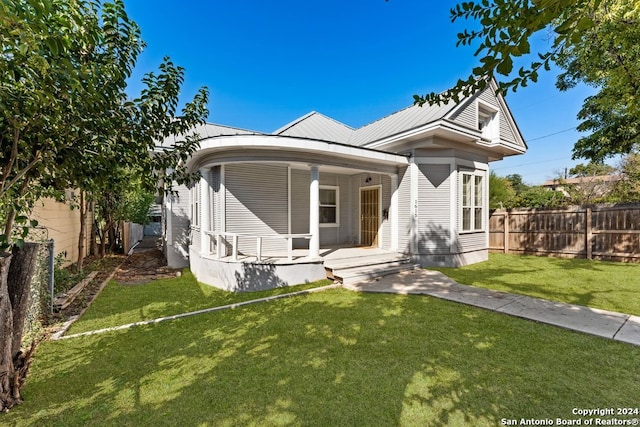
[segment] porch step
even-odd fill
[[[411,262],[410,258],[396,254],[383,254],[381,255],[367,256],[325,261],[324,265],[327,270],[327,276],[335,280],[344,284],[350,284],[385,276],[391,274],[414,269],[420,266]]]

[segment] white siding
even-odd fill
[[[516,144],[516,139],[514,133],[506,117],[506,113],[501,111],[499,120],[500,130],[500,139]]]
[[[477,109],[476,105],[475,98],[472,98],[465,103],[455,114],[451,116],[451,119],[457,123],[477,130],[478,124]]]
[[[418,164],[418,228],[417,232],[418,244],[418,253],[423,254],[446,254],[450,253],[450,169],[449,164]]]
[[[295,234],[303,234],[309,232],[309,197],[310,171],[291,169],[291,232]],[[309,240],[298,239],[294,241],[294,247],[299,248],[308,248]]]
[[[411,186],[409,168],[406,167],[399,170],[398,178],[399,182],[398,189],[398,213],[399,217],[398,226],[399,231],[398,244],[398,251],[405,253],[410,253],[410,234],[412,210],[411,203]]]
[[[166,214],[171,215],[169,222],[171,226],[171,240],[167,242],[166,252],[168,265],[172,267],[182,267],[188,265],[188,262],[184,256],[189,251],[189,241],[195,248],[199,249],[199,233],[194,233],[190,228],[190,205],[189,190],[185,185],[180,185],[172,189],[177,193],[169,196],[171,203],[171,210]]]
[[[464,106],[453,115],[451,119],[462,125],[477,129],[478,125],[477,102],[476,100],[479,99],[496,108],[499,110],[499,117],[500,139],[513,143],[516,143],[515,133],[507,119],[509,112],[504,110],[499,103],[497,98],[491,89],[487,88],[476,97],[474,97],[467,101]]]
[[[259,164],[246,163],[227,165],[225,169],[226,203],[226,232],[265,235],[286,234],[288,230],[288,203],[287,199],[288,191],[288,170],[286,165]],[[286,251],[286,242],[282,239],[264,239],[263,244],[263,251]],[[239,251],[254,255],[256,251],[256,238],[239,237]]]
[[[194,193],[193,186],[200,186],[199,182],[195,182],[189,190],[185,189],[178,192],[177,196],[172,199],[172,222],[174,233],[174,242],[179,232],[180,234],[183,226],[189,228],[190,240],[191,244],[198,251],[200,251],[200,228],[194,226],[193,214],[192,210],[194,201],[193,198]],[[186,214],[182,219],[181,215],[177,212],[182,212]],[[200,201],[198,203],[200,206]]]
[[[391,245],[391,223],[390,218],[387,214],[388,219],[384,219],[384,215],[385,209],[388,214],[390,212],[391,198],[391,178],[386,175],[381,176],[382,190],[381,198],[382,208],[382,224],[381,228],[382,234],[382,248],[389,249]]]
[[[212,204],[211,209],[211,231],[221,231],[221,211],[220,213],[221,205],[221,196],[222,198],[221,189],[221,166],[216,166],[212,168],[211,173],[212,198],[211,201]]]

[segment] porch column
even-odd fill
[[[310,202],[309,233],[311,237],[309,244],[309,258],[319,258],[319,242],[320,238],[319,213],[320,204],[319,195],[319,170],[317,165],[312,165],[310,175]]]
[[[391,250],[397,252],[399,249],[398,237],[399,233],[399,221],[398,214],[399,210],[398,193],[398,174],[394,174],[390,176],[391,182],[391,196],[389,214],[391,222],[391,226],[390,247]]]
[[[211,245],[210,236],[206,234],[207,231],[211,231],[211,217],[210,213],[211,209],[211,188],[210,184],[211,176],[211,172],[209,168],[204,168],[199,170],[202,176],[199,184],[200,186],[200,251],[201,255],[210,254],[211,250]]]

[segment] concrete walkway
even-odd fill
[[[354,291],[406,294],[421,294],[461,303],[540,322],[640,346],[640,316],[636,316],[581,306],[557,302],[458,284],[440,272],[425,270],[415,270],[389,275],[375,280],[343,286]]]

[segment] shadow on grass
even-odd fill
[[[2,420],[17,425],[366,425],[498,425],[502,418],[570,417],[572,407],[632,406],[640,392],[639,348],[571,332],[431,298],[365,294],[335,290],[104,335],[43,344],[36,356],[31,376],[24,393],[26,402]]]
[[[166,316],[172,315],[274,295],[298,291],[304,289],[323,286],[331,283],[327,280],[301,285],[247,293],[236,293],[224,291],[198,282],[190,271],[185,269],[180,277],[153,281],[140,285],[131,286],[111,282],[79,321],[73,324],[68,333],[72,334]]]
[[[637,278],[640,271],[640,265],[633,265],[610,262],[593,261],[582,259],[549,258],[545,257],[497,254],[491,254],[489,261],[460,268],[435,268],[460,283],[568,303],[640,315],[640,300],[636,297],[640,291],[640,282]]]

